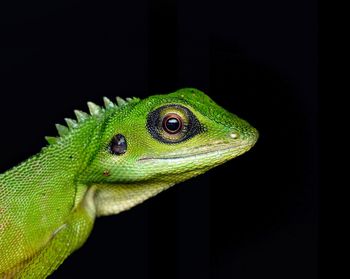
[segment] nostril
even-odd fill
[[[231,133],[230,136],[232,139],[238,139],[239,138],[239,134],[237,133]]]

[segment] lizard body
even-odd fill
[[[77,121],[66,118],[67,126],[57,125],[59,137],[47,137],[49,144],[42,151],[15,167],[0,175],[0,278],[44,278],[51,274],[69,255],[83,244],[91,232],[95,218],[99,216],[115,214],[128,209],[178,183],[200,174],[249,150],[255,143],[258,137],[258,132],[245,121],[228,112],[213,102],[207,95],[196,89],[182,89],[168,95],[155,95],[142,100],[135,98],[124,100],[118,97],[116,104],[104,97],[105,107],[103,108],[89,102],[90,115],[76,110]]]

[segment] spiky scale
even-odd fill
[[[74,112],[76,116],[78,122],[82,122],[90,117],[89,116],[87,113],[86,113],[82,111],[78,110],[74,110]]]
[[[114,103],[107,98],[108,97],[103,97],[104,104],[106,109],[111,108],[115,107],[114,106]]]
[[[102,111],[101,107],[92,102],[88,102],[87,104],[91,115],[99,115]]]
[[[56,127],[60,136],[63,136],[68,134],[69,132],[69,131],[68,127],[65,126],[60,124],[56,124]]]
[[[128,102],[132,101],[133,99],[134,98],[127,97],[126,100]]]
[[[56,138],[58,137],[46,136],[45,137],[46,141],[50,144],[52,144],[56,143],[58,139]]]
[[[65,118],[65,120],[67,124],[69,129],[73,129],[77,127],[78,125],[76,121],[72,119],[68,118]]]
[[[118,96],[117,95],[116,99],[118,106],[122,106],[126,104],[126,101],[120,97]]]

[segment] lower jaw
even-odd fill
[[[166,157],[145,157],[138,160],[144,162],[153,161],[151,162],[167,161],[186,160],[192,160],[190,159],[196,160],[201,158],[202,157],[215,157],[215,155],[219,156],[223,156],[223,154],[230,154],[226,157],[231,157],[228,159],[232,159],[248,151],[252,146],[248,145],[250,144],[244,144],[246,145],[234,146],[229,146],[210,151],[205,152],[205,151],[194,154],[188,155],[190,154],[177,154],[172,156]]]
[[[238,149],[236,148],[228,148],[219,150],[215,152],[197,154],[192,156],[181,157],[171,158],[150,158],[142,163],[149,166],[149,167],[154,169],[155,173],[161,174],[164,179],[171,178],[172,181],[174,177],[182,177],[182,181],[187,179],[201,174],[232,159],[236,157],[241,155],[251,148],[247,146],[243,146]]]

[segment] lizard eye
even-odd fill
[[[174,113],[170,113],[164,116],[162,123],[163,130],[170,134],[175,134],[179,132],[183,127],[183,122],[180,116]]]
[[[173,104],[175,105],[169,105],[163,106],[149,113],[147,120],[147,127],[152,137],[158,140],[163,143],[173,144],[174,143],[178,143],[188,139],[203,131],[204,127],[200,123],[191,111],[187,108],[183,106]]]

